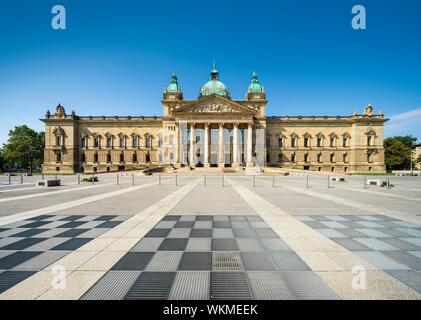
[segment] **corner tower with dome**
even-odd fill
[[[382,112],[374,114],[372,105],[368,105],[361,114],[326,116],[322,115],[266,116],[267,99],[265,90],[256,73],[252,74],[248,87],[244,88],[245,96],[242,100],[231,96],[229,88],[221,81],[219,73],[214,62],[208,81],[201,88],[196,99],[185,99],[179,79],[174,72],[164,89],[162,100],[163,116],[144,116],[140,115],[124,116],[114,115],[80,116],[73,112],[67,114],[64,106],[58,105],[55,113],[47,112],[42,120],[45,124],[46,141],[43,171],[47,173],[107,172],[142,169],[148,167],[174,167],[180,170],[227,170],[239,172],[243,169],[259,167],[265,170],[296,169],[346,174],[353,173],[385,172],[383,141],[383,126],[386,121]],[[277,110],[282,110],[284,106],[273,106]]]

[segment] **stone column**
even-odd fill
[[[238,123],[234,123],[233,126],[233,165],[232,163],[233,168],[237,168],[239,167],[238,150]]]
[[[195,151],[195,147],[194,149],[196,137],[195,132],[195,125],[196,124],[192,123],[190,125],[190,156],[189,154],[190,165],[191,167],[195,167],[196,162],[195,157],[196,159]]]
[[[252,159],[252,151],[253,143],[252,145],[253,131],[253,124],[251,123],[248,124],[247,137],[247,165],[248,167],[252,167],[253,166]]]
[[[174,165],[177,167],[179,167],[180,163],[180,147],[179,128],[179,124],[177,123],[175,123],[176,132],[175,133],[175,143],[174,150],[175,148],[174,157]]]
[[[205,168],[209,168],[210,167],[209,156],[209,139],[210,125],[207,123],[204,124],[205,129],[204,138],[204,166]]]
[[[219,139],[218,158],[218,166],[223,168],[225,166],[224,151],[224,144],[223,137],[224,139],[223,123],[219,123]]]

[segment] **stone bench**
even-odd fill
[[[330,177],[330,180],[334,182],[347,182],[346,178],[344,177]]]
[[[37,186],[40,187],[54,187],[61,186],[61,181],[60,179],[54,180],[56,179],[52,179],[50,180],[42,180],[37,182]]]
[[[383,179],[367,179],[366,182],[366,184],[372,186],[376,186],[383,187],[387,185],[387,181]]]

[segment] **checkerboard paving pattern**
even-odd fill
[[[382,215],[362,216],[345,215],[335,216],[294,216],[296,218],[360,257],[417,291],[421,294],[421,226]]]
[[[42,215],[0,227],[0,293],[5,291],[68,254],[86,244],[97,237],[126,220],[129,216],[117,215]]]
[[[84,295],[81,299],[181,299],[185,300],[232,299],[331,299],[337,298],[325,284],[300,258],[284,241],[280,239],[267,223],[257,216],[185,216],[167,215],[159,222]]]

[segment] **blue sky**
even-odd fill
[[[216,59],[221,79],[231,90],[234,99],[243,99],[253,71],[257,72],[266,89],[268,101],[267,115],[350,115],[356,110],[361,112],[366,104],[372,103],[377,113],[380,109],[392,120],[386,129],[386,135],[413,134],[421,140],[421,0],[373,0],[365,1],[331,0],[261,1],[215,0],[205,2],[194,0],[151,1],[41,0],[0,0],[0,143],[7,139],[8,130],[14,126],[25,123],[38,130],[43,128],[40,120],[48,109],[52,110],[59,103],[81,115],[162,115],[160,102],[164,85],[168,83],[172,72],[177,72],[186,99],[197,98],[200,87],[208,80],[212,61]],[[67,31],[58,31],[51,29],[51,8],[56,4],[64,5],[67,11]],[[354,31],[351,27],[351,7],[356,4],[363,4],[367,11],[367,30]]]

